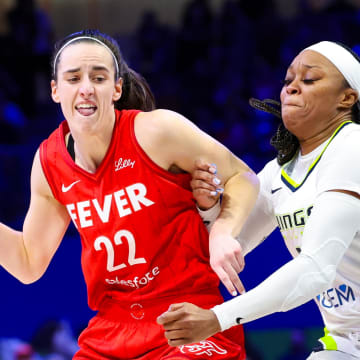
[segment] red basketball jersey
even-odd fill
[[[209,267],[208,234],[197,211],[189,184],[190,174],[173,174],[157,166],[146,154],[139,145],[134,135],[134,120],[139,111],[131,110],[116,111],[116,121],[110,145],[105,157],[95,173],[89,173],[75,164],[67,150],[64,139],[69,130],[66,120],[40,145],[40,157],[43,170],[55,198],[66,207],[71,218],[80,233],[82,245],[82,267],[88,290],[88,300],[90,308],[97,310],[106,296],[125,301],[155,300],[166,297],[175,299],[182,294],[197,294],[212,289],[216,294],[219,282],[216,275]]]

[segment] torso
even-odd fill
[[[133,302],[142,299],[177,296],[181,293],[194,291],[199,292],[206,289],[217,289],[218,279],[209,267],[208,234],[197,212],[189,184],[190,174],[173,174],[156,165],[143,150],[136,139],[134,131],[134,121],[137,111],[118,112],[112,141],[105,157],[95,173],[89,173],[75,164],[66,149],[65,140],[68,129],[66,121],[41,146],[40,156],[45,175],[56,199],[66,207],[81,236],[82,244],[82,266],[88,288],[89,304],[93,309],[98,309],[104,298],[110,297]]]
[[[326,148],[326,143],[304,157],[289,163],[281,168],[275,160],[268,164],[263,171],[262,179],[266,182],[265,186],[270,194],[274,214],[286,245],[294,258],[301,252],[303,230],[312,210],[316,198],[320,192],[322,171],[324,165],[328,166],[333,153],[340,151],[350,132],[357,131],[360,139],[360,126],[353,124],[349,124],[341,129]],[[336,279],[328,290],[317,296],[315,300],[321,311],[325,324],[330,331],[341,332],[360,331],[360,221],[359,229],[350,246],[346,252],[337,269]],[[347,189],[346,174],[344,174],[344,183],[341,190],[353,190],[351,187]],[[352,167],[351,159],[344,159]]]

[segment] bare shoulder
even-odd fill
[[[163,134],[170,135],[169,133],[176,133],[175,129],[176,130],[184,126],[191,124],[191,122],[179,113],[170,110],[164,109],[159,109],[148,112],[142,112],[137,115],[135,122],[135,127],[136,131],[145,131],[157,136],[162,136]]]

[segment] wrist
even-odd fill
[[[217,201],[213,206],[205,210],[201,208],[197,205],[197,209],[201,217],[202,218],[208,221],[213,222],[218,216],[221,210],[220,201]]]
[[[215,221],[212,227],[209,235],[209,239],[216,238],[219,236],[221,237],[226,236],[234,237],[233,230],[234,230],[231,221],[227,221],[229,220],[224,218],[218,217]]]
[[[227,330],[233,326],[237,325],[237,323],[230,318],[225,311],[224,312],[221,305],[217,305],[210,309],[214,314],[216,318],[219,330],[218,331],[218,332]]]

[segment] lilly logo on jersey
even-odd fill
[[[219,346],[212,341],[208,340],[206,340],[195,344],[187,345],[183,345],[179,347],[180,351],[184,354],[191,353],[189,354],[202,355],[204,354],[210,357],[214,354],[227,354],[227,350],[224,349]]]
[[[327,308],[336,308],[343,305],[345,301],[348,303],[352,301],[355,302],[355,297],[353,289],[349,285],[343,284],[336,288],[331,288],[316,297],[322,307]]]
[[[117,161],[115,161],[115,172],[127,167],[129,167],[133,168],[135,164],[135,159],[134,161],[130,159],[125,159],[121,158]]]

